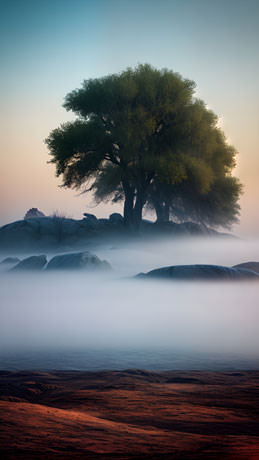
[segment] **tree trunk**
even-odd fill
[[[157,217],[157,221],[158,223],[163,222],[168,222],[169,220],[169,205],[166,203],[162,203],[158,201],[155,201],[154,204],[155,209]]]
[[[164,205],[164,221],[167,222],[169,221],[169,206],[167,202],[165,202]]]
[[[142,213],[144,205],[146,201],[144,197],[143,187],[141,186],[138,187],[135,194],[135,188],[129,185],[128,181],[124,180],[122,183],[124,191],[125,196],[124,209],[124,217],[125,225],[130,228],[138,230],[140,226],[142,219]],[[134,196],[135,197],[135,204],[134,201]]]
[[[124,191],[125,198],[124,205],[124,221],[126,226],[128,227],[132,227],[134,222],[133,208],[134,202],[134,190],[129,184],[127,181],[123,181],[122,183]]]
[[[135,204],[134,209],[134,223],[137,229],[140,226],[142,219],[143,201],[141,196],[137,195]]]
[[[142,213],[145,202],[144,194],[142,186],[141,186],[137,189],[136,198],[136,199],[133,212],[134,212],[134,225],[137,230],[139,229],[142,219]]]
[[[154,199],[153,202],[155,209],[157,218],[156,222],[161,223],[159,222],[163,222],[163,209],[161,203],[157,201],[155,202],[154,203]]]

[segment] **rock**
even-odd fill
[[[49,262],[45,270],[72,270],[76,269],[83,270],[106,270],[111,268],[110,264],[106,261],[102,261],[95,255],[87,251],[84,252],[70,253],[54,256]]]
[[[246,269],[251,270],[259,274],[259,262],[251,261],[253,262],[247,262],[243,263],[233,266],[233,268],[240,269]]]
[[[22,248],[26,247],[30,243],[33,238],[33,235],[35,231],[29,224],[33,219],[17,221],[6,225],[0,228],[0,247],[6,250],[7,248],[10,249]]]
[[[42,270],[45,265],[46,265],[47,261],[47,259],[45,255],[40,255],[36,256],[32,256],[22,260],[16,265],[9,270],[10,271],[17,271],[38,270]]]
[[[97,221],[98,220],[96,216],[93,214],[87,213],[82,214],[84,215],[85,219]]]
[[[21,261],[20,260],[18,257],[17,257],[8,257],[4,259],[1,263],[2,264],[16,264]]]
[[[12,250],[22,250],[25,252],[28,250],[34,250],[41,248],[50,248],[72,244],[77,244],[79,239],[77,233],[86,227],[83,222],[72,219],[60,217],[35,217],[11,223],[0,228],[0,248]],[[87,230],[83,234],[87,236]]]
[[[259,279],[259,275],[251,270],[243,269],[239,269],[231,267],[220,266],[216,265],[181,265],[177,266],[173,266],[165,267],[153,270],[145,274],[142,273],[136,276],[139,278],[156,278],[160,279],[183,280],[224,280]]]
[[[38,233],[38,232],[30,223],[38,219],[37,218],[33,219],[28,219],[14,222],[6,225],[0,228],[0,248],[6,250],[13,251],[18,249],[20,250],[26,250],[28,246],[31,246],[31,244],[34,239],[34,235]]]
[[[109,216],[110,223],[111,222],[117,224],[124,223],[124,219],[122,215],[118,213],[114,213]]]
[[[36,208],[33,208],[29,209],[26,213],[24,217],[24,219],[40,217],[45,217],[44,213],[40,211]]]

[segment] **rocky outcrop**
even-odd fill
[[[59,217],[36,217],[11,223],[0,228],[0,249],[10,251],[25,251],[29,250],[33,251],[37,248],[44,249],[60,247],[71,245],[73,246],[80,242],[84,239],[91,236],[93,230],[92,226],[81,221]]]
[[[95,255],[87,251],[83,252],[73,253],[58,255],[51,259],[46,268],[46,270],[94,270],[92,271],[101,270],[106,270],[111,268],[110,264],[106,261],[102,261]]]
[[[45,214],[37,209],[38,208],[32,208],[28,210],[25,215],[24,218],[25,219],[40,217],[45,217]]]
[[[8,224],[0,228],[0,250],[9,251],[29,251],[33,252],[37,249],[39,251],[58,248],[62,250],[72,249],[94,240],[96,242],[115,237],[126,238],[139,236],[140,238],[165,236],[169,237],[180,236],[221,236],[221,234],[204,226],[190,222],[179,224],[171,222],[163,223],[154,223],[150,221],[144,220],[137,232],[134,233],[125,226],[123,217],[119,213],[114,213],[110,215],[109,219],[98,219],[92,214],[85,213],[85,217],[81,220],[72,219],[60,216],[46,217],[38,217],[28,218]]]
[[[30,270],[35,271],[39,271],[43,269],[47,262],[47,259],[45,255],[39,255],[37,256],[33,256],[26,258],[21,261],[16,265],[9,270],[12,271],[26,271]]]
[[[243,268],[238,269],[238,268],[229,267],[214,265],[200,265],[184,265],[164,267],[153,270],[145,274],[141,272],[136,278],[158,279],[181,280],[230,280],[253,279],[259,279],[259,274],[254,271]]]

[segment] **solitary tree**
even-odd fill
[[[229,177],[234,164],[235,150],[226,143],[223,133],[217,127],[217,117],[205,107],[204,103],[194,98],[195,83],[183,78],[178,74],[168,70],[159,71],[147,64],[140,65],[135,69],[129,69],[119,74],[85,81],[81,89],[74,90],[66,96],[64,106],[78,115],[78,120],[64,124],[52,131],[46,141],[58,176],[63,176],[63,186],[86,190],[94,190],[96,198],[101,200],[110,197],[114,200],[124,200],[124,216],[126,224],[138,225],[141,221],[143,207],[148,203],[152,203],[156,210],[155,197],[162,196],[168,191],[167,199],[160,202],[164,208],[173,209],[174,190],[179,192],[181,184],[184,189],[192,184],[199,195],[206,196],[220,179]],[[234,195],[230,193],[229,197],[235,214],[238,210],[237,206],[238,192]]]

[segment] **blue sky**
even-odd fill
[[[93,206],[90,197],[77,197],[75,191],[59,189],[53,166],[47,165],[48,155],[43,140],[53,128],[72,117],[61,107],[66,93],[79,86],[83,79],[119,72],[127,67],[147,62],[158,68],[169,68],[196,82],[198,95],[219,115],[222,127],[231,143],[239,150],[238,165],[235,173],[245,183],[245,193],[242,199],[242,210],[241,229],[259,231],[259,221],[253,211],[259,199],[258,181],[259,169],[258,149],[259,95],[258,83],[259,69],[259,2],[255,0],[137,0],[19,0],[1,1],[1,29],[0,46],[2,68],[0,86],[2,105],[1,123],[3,134],[0,149],[0,164],[3,177],[1,184],[2,205],[0,211],[0,224],[22,217],[28,208],[37,206],[47,214],[57,209],[77,218]],[[91,210],[100,215],[107,215],[116,208],[102,205]]]

